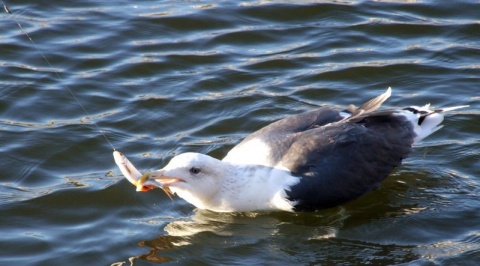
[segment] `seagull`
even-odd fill
[[[378,187],[412,150],[413,145],[441,128],[445,112],[467,107],[467,105],[438,109],[431,108],[429,104],[421,107],[413,106],[401,109],[377,110],[391,95],[391,87],[386,92],[368,101],[359,107],[352,105],[342,108],[326,105],[314,110],[291,116],[272,123],[251,134],[237,145],[221,160],[199,153],[188,152],[173,157],[164,168],[141,175],[138,170],[130,181],[135,184],[140,191],[147,191],[157,187],[164,189],[169,197],[176,194],[197,208],[220,212],[278,211],[299,212],[315,211],[335,207],[356,199]],[[117,164],[123,155],[117,151],[113,151]],[[133,172],[127,169],[124,174]],[[135,168],[131,164],[126,167]]]

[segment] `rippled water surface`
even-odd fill
[[[154,265],[158,263],[189,265],[216,264],[301,264],[343,265],[360,264],[477,265],[480,260],[480,121],[480,3],[475,1],[306,1],[297,4],[273,1],[46,1],[6,1],[14,15],[0,14],[0,265]],[[179,198],[172,202],[161,190],[139,194],[121,175],[113,161],[112,148],[99,131],[104,132],[115,148],[123,151],[142,172],[159,168],[176,154],[188,151],[201,152],[220,158],[249,133],[275,120],[325,104],[341,105],[358,104],[383,92],[389,85],[393,88],[393,97],[386,103],[386,107],[431,104],[438,106],[470,104],[470,108],[457,111],[446,119],[444,128],[421,143],[401,167],[395,170],[379,189],[343,206],[314,213],[245,213],[223,214],[199,211]],[[87,112],[80,107],[68,89],[74,93]],[[30,42],[25,33],[33,39],[37,48]]]

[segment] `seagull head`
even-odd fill
[[[164,168],[146,174],[142,177],[140,182],[148,186],[156,185],[164,190],[168,194],[176,194],[190,203],[201,209],[205,209],[207,203],[212,201],[218,193],[222,185],[227,169],[223,162],[207,155],[196,153],[184,153],[174,157]]]

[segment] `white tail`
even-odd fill
[[[430,103],[422,107],[413,106],[403,109],[402,114],[406,116],[414,125],[414,130],[416,134],[414,140],[415,144],[443,127],[441,124],[444,118],[443,112],[446,112],[470,106],[466,105],[451,107],[434,110],[434,109],[430,107]]]

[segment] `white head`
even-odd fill
[[[203,209],[208,208],[209,203],[213,203],[214,198],[219,192],[223,182],[224,178],[228,171],[227,166],[221,161],[204,154],[194,153],[184,153],[175,157],[162,169],[148,174],[147,178],[150,182],[154,180],[159,183],[164,189],[169,190],[199,208]]]

